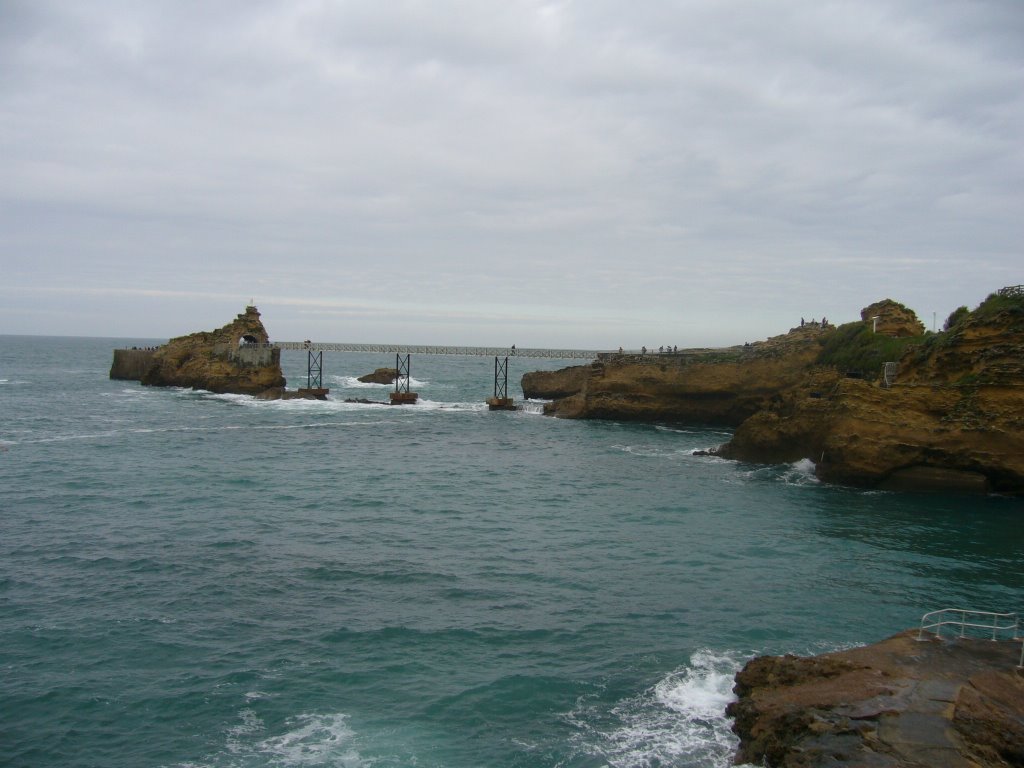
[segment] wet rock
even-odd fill
[[[906,768],[933,766],[988,768],[1024,765],[1024,679],[1017,671],[1021,642],[970,639],[917,641],[917,630],[909,630],[873,645],[816,657],[769,656],[752,659],[736,677],[737,700],[727,708],[741,742],[736,761],[792,768],[875,766]]]
[[[398,376],[398,371],[394,368],[385,368],[377,368],[374,372],[358,377],[358,381],[364,383],[387,384],[393,384]]]

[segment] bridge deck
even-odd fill
[[[599,353],[591,350],[579,350],[557,349],[497,347],[400,345],[388,344],[333,343],[321,342],[285,342],[273,342],[271,346],[284,350],[303,350],[337,352],[355,352],[478,356],[511,356],[529,358],[568,359],[596,359]]]

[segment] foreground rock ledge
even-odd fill
[[[873,768],[964,768],[1024,766],[1024,679],[1016,666],[1020,661],[1021,641],[997,641],[970,639],[917,641],[917,630],[908,630],[881,642],[856,649],[809,658],[768,656],[755,658],[735,677],[738,699],[727,708],[741,742],[736,762],[790,768],[861,766]]]

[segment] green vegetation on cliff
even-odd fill
[[[822,349],[817,360],[819,364],[833,367],[846,374],[856,374],[865,379],[874,380],[880,377],[884,363],[899,360],[909,346],[921,344],[922,337],[905,337],[897,338],[873,332],[871,325],[862,321],[858,321],[841,325],[822,339]]]

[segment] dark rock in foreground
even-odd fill
[[[975,639],[940,640],[933,637],[918,642],[916,630],[909,630],[874,645],[810,658],[768,656],[755,658],[738,673],[734,690],[739,698],[727,709],[741,742],[736,761],[788,768],[846,767],[911,768],[935,767],[952,768],[1024,766],[1024,678],[1018,668],[1022,642]]]

